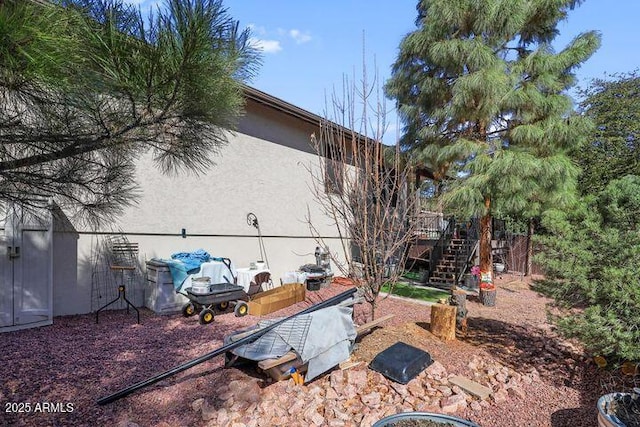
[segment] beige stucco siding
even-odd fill
[[[143,157],[138,164],[137,176],[141,191],[137,205],[127,209],[118,221],[95,232],[80,229],[78,280],[80,289],[91,285],[91,270],[92,248],[103,232],[124,231],[130,241],[139,243],[141,263],[153,257],[168,258],[174,252],[204,249],[213,255],[231,258],[237,267],[243,267],[260,258],[257,230],[247,224],[247,214],[251,212],[258,217],[271,270],[276,283],[286,271],[296,270],[302,264],[314,262],[313,251],[316,245],[306,222],[306,216],[309,211],[315,224],[323,236],[328,237],[331,249],[337,251],[341,248],[335,228],[328,218],[322,214],[309,189],[311,182],[310,168],[317,164],[317,159],[309,144],[310,136],[317,128],[310,123],[263,105],[249,101],[246,114],[239,123],[239,130],[229,137],[229,143],[214,157],[215,165],[202,175],[186,174],[168,176],[160,173],[149,156]],[[79,297],[77,304],[71,304],[63,313],[59,311],[55,315],[85,312],[92,310],[85,297]],[[141,302],[144,294],[131,297]],[[180,235],[182,229],[186,230],[186,239]]]

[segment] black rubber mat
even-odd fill
[[[397,383],[406,384],[422,372],[427,367],[433,363],[430,354],[422,350],[402,342],[398,342],[380,353],[373,359],[369,366],[373,370],[379,372],[387,378]]]

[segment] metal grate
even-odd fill
[[[238,356],[253,360],[261,360],[279,357],[291,350],[292,348],[299,354],[303,353],[312,319],[311,315],[302,315],[295,317],[272,330],[251,343],[236,349],[232,352]],[[271,319],[259,322],[258,328],[265,328],[277,322],[282,319]]]

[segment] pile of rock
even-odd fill
[[[273,382],[269,380],[259,380],[231,370],[237,378],[222,386],[217,396],[197,399],[192,406],[210,426],[254,427],[279,425],[330,426],[334,427],[351,426],[369,426],[385,416],[408,411],[425,411],[452,414],[468,409],[479,412],[485,407],[501,403],[513,398],[525,398],[524,386],[540,379],[535,368],[525,373],[519,373],[494,361],[475,356],[467,365],[473,373],[472,380],[491,389],[491,398],[481,400],[449,381],[455,375],[448,372],[442,364],[436,361],[406,385],[396,383],[362,365],[345,370],[337,369],[307,385],[298,386],[291,381]]]

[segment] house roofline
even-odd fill
[[[323,117],[305,110],[290,103],[245,84],[242,84],[242,89],[246,98],[282,112],[311,124],[319,126],[323,121],[327,121]]]

